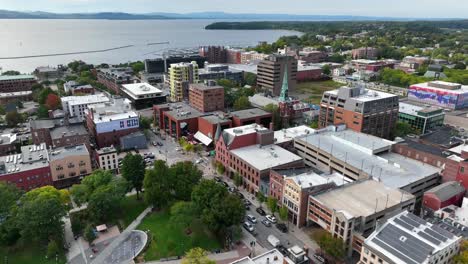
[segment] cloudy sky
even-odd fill
[[[351,15],[405,17],[430,18],[468,18],[468,0],[347,0],[289,0],[285,1],[275,0],[0,0],[0,9],[27,11],[45,11],[65,13],[70,12],[89,12],[116,11],[134,13],[161,12],[170,12],[181,13],[211,11],[221,11],[235,13],[273,13],[331,15]]]

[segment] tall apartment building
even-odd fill
[[[68,187],[80,181],[84,177],[92,173],[92,165],[90,155],[86,145],[79,145],[77,146],[57,148],[49,152],[51,176],[55,187],[60,188]]]
[[[4,76],[0,76],[0,93],[8,93],[24,91],[31,91],[34,84],[38,84],[34,76],[32,75],[2,75]]]
[[[70,117],[77,117],[81,120],[84,120],[86,116],[85,110],[87,110],[88,106],[98,104],[105,103],[110,101],[108,97],[105,94],[101,93],[100,94],[81,96],[72,96],[62,97],[61,100],[62,104],[62,108],[66,114]]]
[[[210,63],[226,63],[227,61],[227,51],[225,47],[221,46],[204,46],[199,48],[199,55],[202,57],[206,58],[206,60]]]
[[[120,138],[133,133],[139,131],[139,117],[137,113],[131,110],[129,99],[115,99],[113,103],[108,103],[90,106],[87,112],[87,118],[86,120],[88,129],[91,135],[95,138],[97,146],[100,148],[107,147],[112,145],[116,146],[120,145]]]
[[[340,127],[329,127],[303,137],[295,138],[294,143],[298,155],[305,159],[305,164],[319,169],[326,172],[337,172],[354,181],[364,179],[374,179],[380,181],[388,187],[404,190],[416,196],[419,205],[424,192],[438,185],[440,181],[439,173],[440,169],[415,160],[409,159],[401,155],[391,152],[392,146],[394,142]]]
[[[198,64],[194,61],[190,63],[185,63],[171,64],[171,67],[169,69],[170,94],[171,101],[176,102],[181,101],[188,98],[189,83],[197,83],[199,78],[198,75]]]
[[[380,182],[372,180],[366,180],[348,184],[336,189],[316,195],[311,195],[309,199],[308,220],[317,224],[337,238],[343,240],[348,257],[352,254],[353,250],[360,254],[364,240],[376,229],[378,222],[390,217],[394,214],[399,212],[408,210],[413,211],[415,204],[415,197],[407,192],[397,189],[389,188]]]
[[[226,79],[231,81],[235,83],[236,84],[241,85],[243,81],[244,72],[239,70],[231,69],[230,69],[228,65],[212,64],[208,64],[210,65],[205,65],[205,68],[199,70],[199,79],[200,81],[209,80],[213,80]]]
[[[398,96],[383,92],[370,90],[359,87],[348,87],[344,86],[336,90],[324,92],[320,106],[319,126],[322,128],[331,125],[345,124],[349,128],[355,131],[373,135],[384,138],[389,138],[398,118],[399,102]]]
[[[274,96],[280,96],[284,76],[288,76],[289,91],[294,91],[296,87],[297,83],[297,70],[298,68],[297,61],[293,56],[279,55],[278,54],[269,56],[260,62],[257,67],[257,87],[268,92],[269,93]],[[285,71],[288,73],[285,75]]]
[[[224,88],[215,84],[217,83],[213,81],[209,81],[204,84],[190,84],[189,93],[189,101],[190,105],[201,112],[224,111]]]
[[[434,224],[427,222],[420,218],[409,212],[402,212],[389,219],[384,223],[364,241],[361,253],[359,264],[379,263],[386,264],[398,264],[402,263],[409,264],[419,264],[452,263],[452,258],[459,253],[460,245],[462,238],[454,235],[448,231]]]

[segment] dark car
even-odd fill
[[[152,144],[153,146],[157,146],[157,142],[155,141],[153,141]]]
[[[288,232],[288,230],[287,226],[283,223],[280,223],[276,224],[277,229],[284,233]]]
[[[214,177],[214,181],[219,182],[217,183],[221,182],[221,178],[219,177]]]
[[[158,147],[159,146],[163,146],[163,143],[159,142],[157,142]]]
[[[242,193],[238,192],[235,193],[239,198],[244,199],[245,199],[244,195]]]
[[[245,199],[243,201],[245,205],[251,205],[252,204],[249,200]]]
[[[267,227],[271,227],[271,222],[265,219],[260,222]]]
[[[256,212],[262,216],[265,216],[266,214],[267,213],[263,210],[264,209],[260,207],[256,209]]]
[[[221,181],[220,184],[221,184],[227,188],[228,187],[230,186],[226,183],[227,182]]]
[[[276,248],[279,252],[285,256],[287,255],[287,251],[286,247],[285,247],[282,245],[278,245]]]

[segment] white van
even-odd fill
[[[280,245],[280,240],[273,235],[269,235],[267,238],[267,240],[272,246],[276,248],[276,247]]]

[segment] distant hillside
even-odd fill
[[[35,12],[20,12],[16,11],[0,10],[0,19],[97,19],[120,20],[134,20],[167,19],[233,19],[256,20],[290,20],[329,21],[374,21],[378,20],[385,21],[398,21],[421,20],[417,18],[405,18],[383,17],[358,16],[338,15],[331,16],[327,15],[303,15],[281,14],[260,14],[238,13],[210,12],[186,13],[186,14],[158,12],[142,14],[135,14],[120,12],[83,13],[54,13],[37,11]],[[425,18],[428,20],[442,20],[440,19],[435,19]]]

